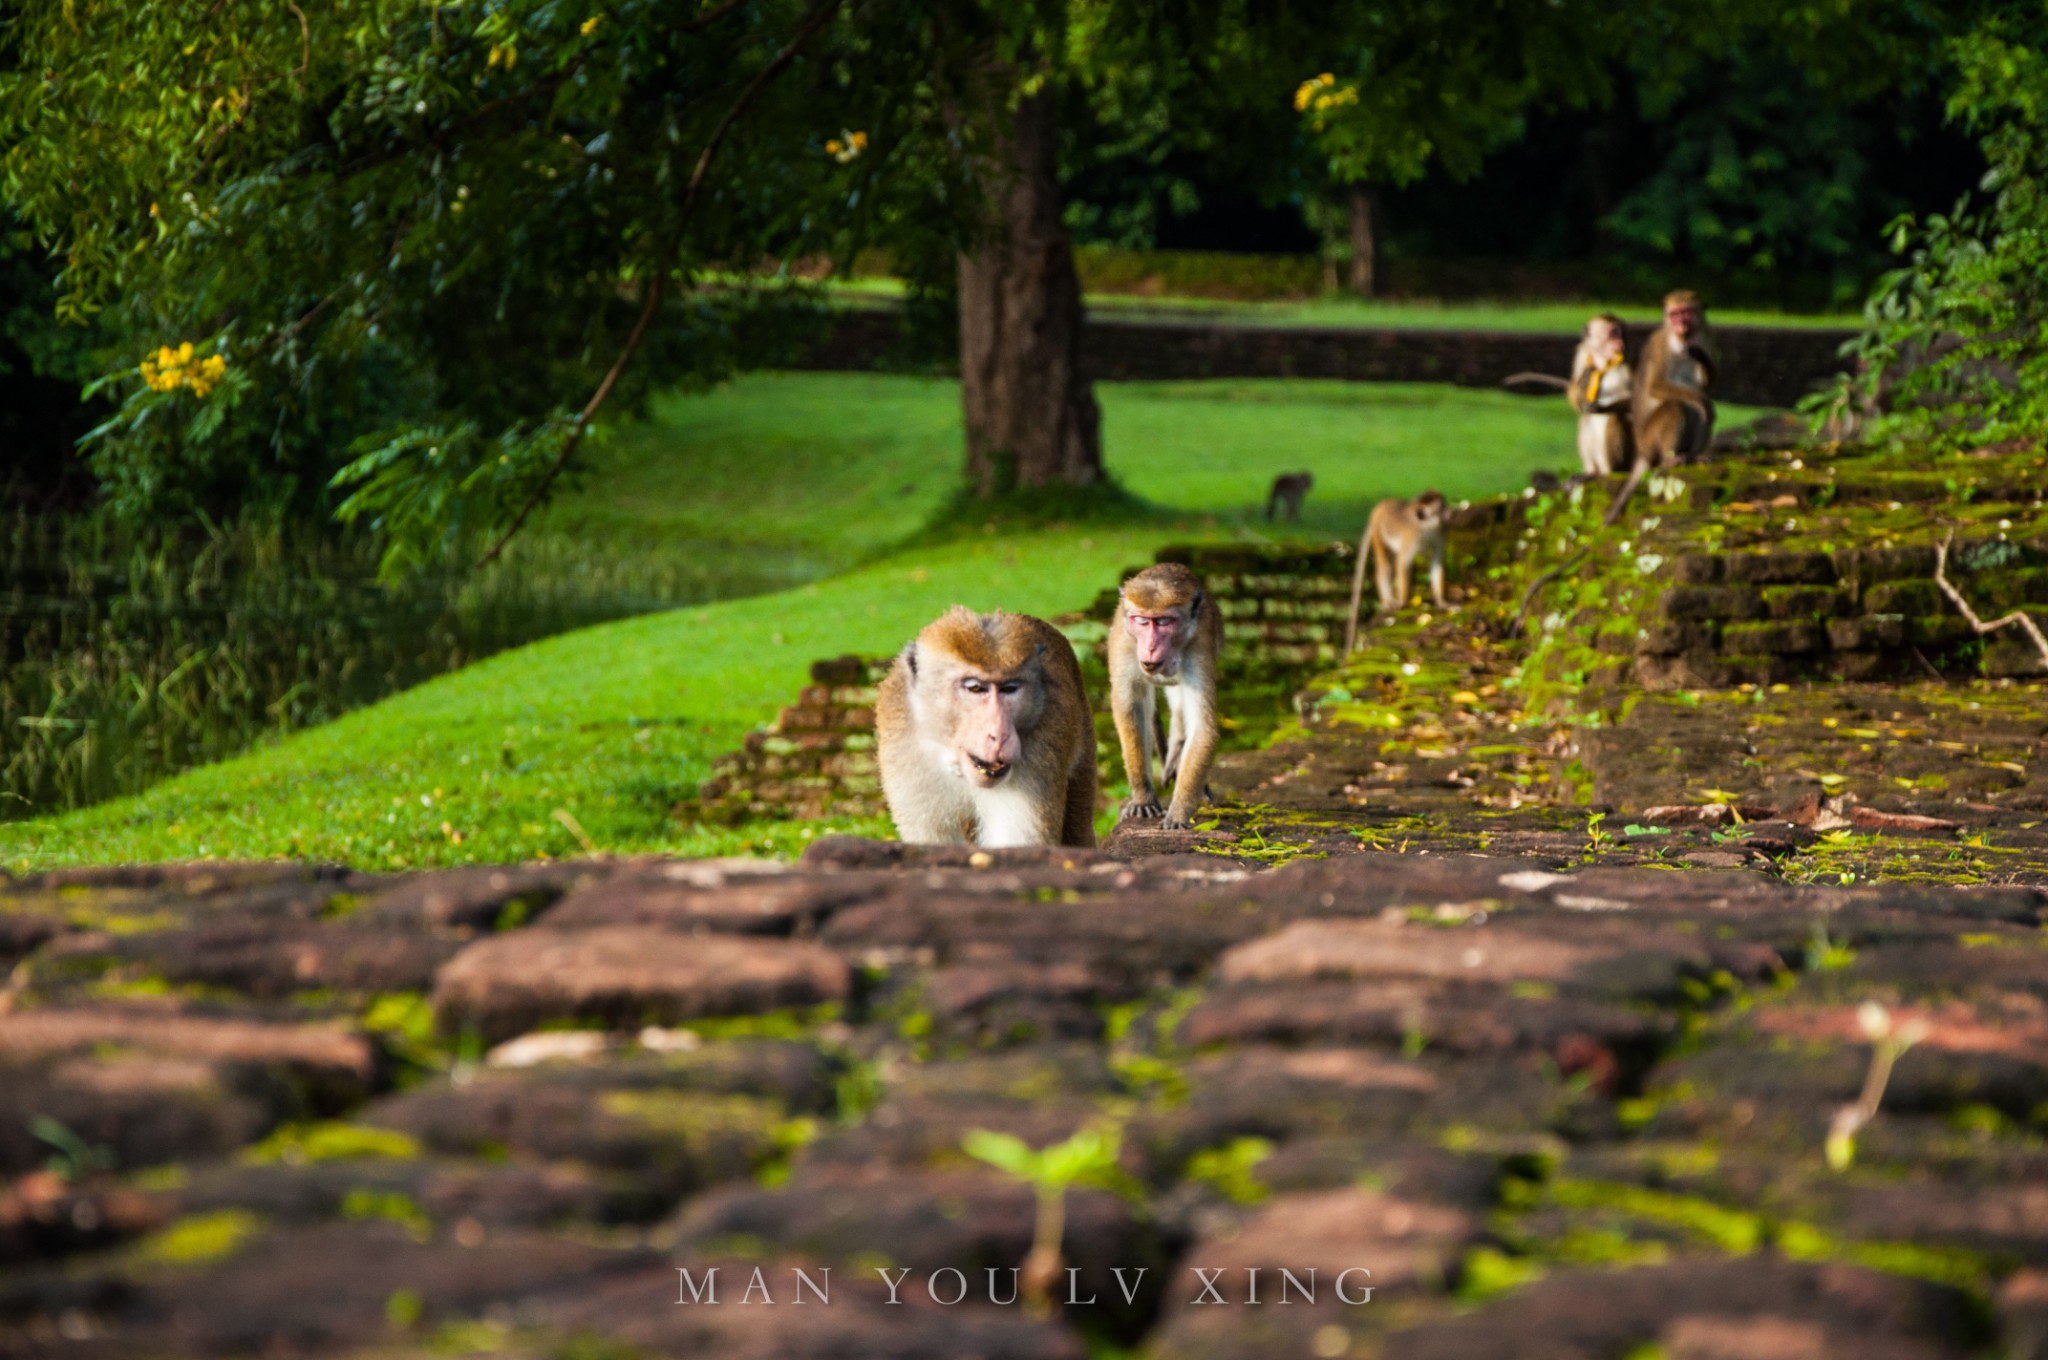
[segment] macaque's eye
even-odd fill
[[[968,693],[979,694],[986,692],[987,686],[984,681],[977,678],[969,677],[961,681],[962,686]]]
[[[1015,694],[1021,691],[1023,687],[1023,682],[1016,680],[1009,680],[1000,683],[997,687],[999,693],[1005,695]]]

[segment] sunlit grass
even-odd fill
[[[1283,382],[1112,385],[1100,388],[1108,464],[1128,489],[1154,506],[1127,522],[970,532],[889,551],[919,532],[955,491],[960,455],[957,384],[913,377],[760,374],[714,392],[662,401],[652,420],[613,439],[580,489],[546,516],[539,539],[557,553],[579,543],[594,564],[733,554],[734,562],[789,559],[792,571],[850,570],[785,591],[650,614],[567,633],[499,655],[240,756],[178,775],[140,794],[53,819],[0,825],[0,863],[17,868],[86,861],[299,856],[378,868],[601,851],[720,851],[795,843],[801,830],[694,831],[688,803],[715,760],[794,697],[812,659],[846,652],[891,653],[936,613],[955,602],[1053,615],[1079,607],[1167,540],[1266,531],[1259,514],[1273,473],[1305,466],[1317,474],[1302,533],[1352,536],[1372,499],[1435,485],[1455,498],[1515,489],[1534,467],[1570,464],[1572,421],[1564,403],[1440,387]]]

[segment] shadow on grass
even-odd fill
[[[1098,525],[1119,527],[1166,526],[1187,519],[1190,512],[1152,503],[1137,496],[1108,476],[1092,486],[1054,486],[1017,489],[995,497],[979,497],[963,486],[916,532],[891,547],[885,554],[978,538],[1026,531]]]

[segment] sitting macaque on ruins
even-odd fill
[[[1567,397],[1579,415],[1577,446],[1583,473],[1588,476],[1606,476],[1629,468],[1633,442],[1630,418],[1632,371],[1626,359],[1622,322],[1610,313],[1589,318],[1575,354]]]
[[[1608,525],[1618,520],[1639,484],[1648,474],[1692,461],[1705,452],[1712,438],[1716,409],[1707,394],[1715,379],[1715,364],[1705,345],[1708,327],[1698,295],[1686,289],[1666,295],[1663,322],[1646,341],[1634,377],[1631,406],[1636,463],[1605,517]]]

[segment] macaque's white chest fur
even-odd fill
[[[976,829],[974,843],[983,848],[1033,846],[1045,843],[1045,834],[1040,812],[1041,799],[1022,787],[1007,784],[988,789],[969,788]]]
[[[1021,781],[1021,769],[996,787],[984,788],[975,783],[960,763],[957,754],[941,742],[926,742],[927,758],[947,775],[939,791],[922,806],[915,838],[926,843],[966,843],[989,849],[1047,844],[1039,791]]]

